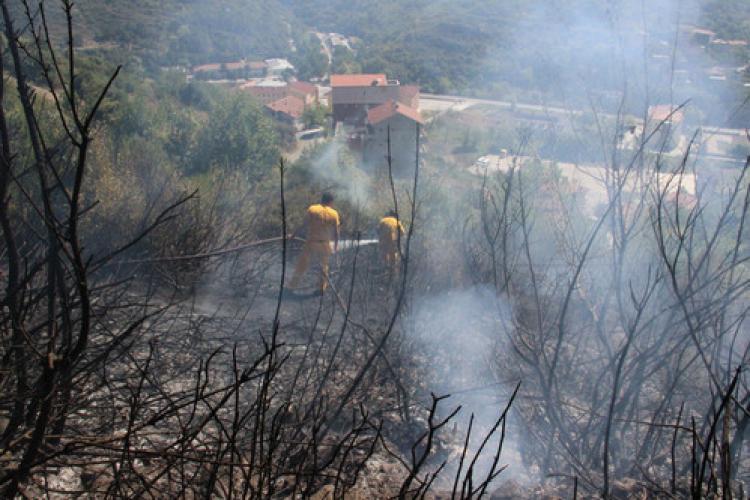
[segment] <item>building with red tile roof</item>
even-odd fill
[[[403,86],[396,80],[388,80],[385,74],[357,74],[353,75],[331,75],[331,99],[334,121],[362,127],[366,124],[368,110],[390,101],[401,103],[411,108],[418,109],[419,103],[419,88],[415,86]]]
[[[390,100],[382,104],[369,109],[367,113],[367,132],[364,137],[363,160],[376,169],[386,170],[388,166],[387,157],[391,158],[390,166],[393,174],[399,176],[403,175],[408,176],[413,175],[416,147],[416,141],[420,126],[424,122],[418,110],[397,101]]]
[[[270,80],[255,81],[251,81],[240,86],[240,90],[246,92],[262,104],[267,104],[282,99],[288,95],[288,87],[287,83],[281,80]]]
[[[318,87],[308,82],[299,81],[287,82],[277,78],[267,79],[260,80],[252,80],[238,87],[252,96],[263,104],[268,104],[288,96],[293,96],[303,101],[306,107],[315,105],[318,101]]]
[[[682,109],[676,106],[668,105],[655,105],[648,108],[648,117],[647,126],[658,134],[656,140],[656,144],[663,144],[666,150],[670,150],[675,147],[679,142],[679,137],[682,132],[682,126],[684,119],[684,113]]]
[[[650,107],[649,106],[648,116],[650,121],[657,123],[665,122],[665,124],[672,124],[676,125],[681,123],[685,117],[683,111],[676,106],[668,105],[655,105]]]
[[[337,74],[330,76],[331,88],[352,87],[385,86],[388,82],[385,74]]]
[[[318,87],[312,83],[301,81],[294,81],[289,83],[288,84],[287,89],[288,95],[293,95],[302,99],[305,101],[306,105],[314,105],[319,100]]]
[[[419,86],[413,85],[401,85],[399,89],[399,102],[400,102],[415,109],[419,109],[419,100],[420,90]]]
[[[391,119],[397,116],[401,116],[419,124],[423,124],[424,122],[418,110],[401,103],[389,100],[385,103],[370,109],[367,116],[369,125],[377,125],[383,122]]]
[[[250,61],[247,63],[247,67],[252,70],[264,71],[264,73],[268,66],[266,62],[262,61]]]
[[[297,96],[287,96],[283,98],[265,105],[266,109],[270,111],[273,116],[278,119],[289,123],[296,124],[303,116],[305,109],[305,102]]]
[[[210,64],[205,64],[196,66],[192,68],[192,73],[197,73],[210,72],[219,71],[223,68],[221,63],[212,63]]]
[[[234,71],[244,69],[247,65],[245,61],[239,61],[235,62],[232,62],[226,63],[223,65],[226,70],[230,71]]]

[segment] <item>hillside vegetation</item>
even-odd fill
[[[335,31],[360,38],[362,42],[356,57],[357,66],[349,63],[340,66],[371,72],[386,72],[395,78],[418,83],[428,92],[501,97],[507,100],[539,98],[560,103],[574,101],[582,91],[604,93],[621,91],[623,79],[643,78],[642,71],[650,71],[653,85],[668,84],[669,67],[661,67],[653,57],[674,41],[675,22],[709,26],[724,38],[750,39],[750,5],[742,0],[701,2],[696,0],[679,2],[679,17],[674,2],[653,2],[646,4],[630,1],[615,4],[599,0],[572,1],[566,0],[519,2],[421,1],[407,2],[396,0],[365,1],[315,0],[300,2],[285,0],[285,4],[300,20],[323,31]],[[717,64],[710,52],[704,57],[693,54],[676,69],[692,70]],[[692,95],[717,93],[694,77],[688,93]],[[734,60],[721,63],[742,65],[747,62],[748,54],[745,50]],[[643,39],[644,28],[650,33],[650,40]],[[577,105],[588,105],[588,97],[584,97]],[[633,100],[640,101],[646,96],[638,94]],[[644,65],[644,53],[651,59]],[[716,108],[715,103],[703,107]]]
[[[662,40],[673,40],[673,24],[658,21],[674,18],[674,9],[669,1],[648,6],[648,15],[641,15],[640,2],[627,1],[617,5],[599,0],[508,1],[496,2],[401,0],[315,0],[225,1],[81,0],[76,5],[77,44],[116,61],[137,55],[147,69],[178,65],[187,66],[210,62],[226,62],[243,58],[290,57],[300,69],[303,78],[324,75],[325,58],[308,44],[308,31],[338,32],[361,39],[356,54],[334,53],[334,70],[384,72],[397,79],[420,84],[428,92],[512,96],[517,93],[539,92],[561,102],[568,86],[579,87],[581,77],[594,89],[611,90],[610,77],[620,83],[621,58],[635,60],[625,72],[641,71],[643,51],[622,52],[618,46],[643,39],[637,34],[645,27]],[[750,6],[742,0],[706,1],[691,0],[680,3],[680,21],[708,26],[724,38],[750,39]],[[60,12],[49,12],[58,29],[64,19]],[[747,59],[748,50],[738,52],[739,59]]]
[[[298,18],[324,31],[335,31],[359,37],[364,42],[358,58],[363,71],[383,72],[405,81],[418,82],[428,90],[442,92],[463,89],[481,77],[494,62],[489,60],[498,47],[510,45],[513,27],[533,10],[535,2],[512,1],[504,2],[438,1],[418,0],[410,3],[397,0],[372,1],[315,0],[307,2],[296,2],[289,0],[285,2]]]
[[[693,134],[708,108],[723,114],[731,101],[714,90],[733,90],[739,76],[705,82],[711,53],[691,28],[689,50],[674,56],[675,28],[698,15],[692,0],[660,0],[642,16],[643,0],[349,0],[205,0],[79,0],[73,27],[62,9],[75,0],[48,0],[48,13],[18,10],[2,1],[0,123],[0,498],[425,498],[743,498],[750,484],[750,323],[750,249],[746,222],[750,216],[750,159],[713,157],[704,136],[726,136],[718,151],[740,144],[737,130]],[[226,64],[205,80],[191,64],[270,56],[289,58],[301,79],[326,78],[330,71],[331,44],[334,71],[378,71],[433,92],[470,93],[504,99],[504,103],[445,98],[422,99],[423,121],[401,105],[349,104],[343,109],[368,121],[330,133],[331,108],[311,100],[300,121],[322,129],[296,135],[301,126],[265,109]],[[670,26],[670,5],[686,17]],[[651,120],[633,119],[659,102]],[[691,109],[668,106],[688,96]],[[673,84],[676,64],[681,65],[682,84]],[[340,31],[346,41],[319,31]],[[734,114],[743,129],[750,120]]]
[[[110,55],[122,51],[126,54],[141,57],[147,67],[190,65],[218,61],[225,62],[245,57],[256,58],[277,57],[289,53],[290,17],[284,8],[274,1],[212,0],[162,0],[82,0],[75,5],[75,23],[78,45],[93,50],[97,49]],[[62,29],[64,20],[57,5],[49,4],[50,16],[57,31]]]

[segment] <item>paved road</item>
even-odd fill
[[[510,109],[570,117],[583,115],[584,111],[574,110],[560,107],[520,103],[515,103],[508,101],[474,98],[462,96],[431,94],[420,94],[420,109],[426,111],[446,111],[451,110],[460,111],[472,106],[480,104],[493,106],[501,108]],[[747,130],[707,126],[702,128],[704,134],[730,135],[747,137]],[[600,112],[600,116],[613,117],[613,114]],[[628,117],[640,122],[641,118],[633,116]]]
[[[430,94],[420,94],[420,110],[437,112],[437,116],[448,111],[462,111],[474,105],[487,105],[509,110],[539,113],[549,116],[555,116],[569,118],[580,116],[585,112],[578,110],[574,110],[558,107],[532,104],[516,103],[508,101],[474,98],[461,96]],[[702,127],[702,133],[705,141],[709,141],[718,136],[729,136],[735,138],[748,138],[748,130],[716,127]],[[699,156],[716,160],[739,164],[745,164],[743,160],[720,154],[707,154],[703,152]],[[679,145],[671,154],[678,156],[684,154],[687,139],[682,137]],[[642,123],[642,119],[632,116],[627,117],[634,123]],[[614,117],[614,115],[607,113],[598,113],[603,117]]]
[[[478,104],[489,105],[507,109],[513,109],[523,111],[530,111],[540,113],[546,113],[552,115],[573,116],[582,115],[581,111],[567,109],[559,107],[519,103],[515,103],[507,101],[473,98],[461,96],[442,95],[432,94],[420,94],[420,109],[426,111],[443,111],[454,110],[459,111]]]

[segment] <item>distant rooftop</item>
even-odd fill
[[[701,35],[714,36],[717,34],[713,31],[708,29],[702,28],[694,28],[691,32],[695,35]]]
[[[193,67],[193,72],[197,73],[200,72],[219,71],[222,67],[221,63],[213,63],[209,64],[200,65]]]
[[[242,88],[255,87],[287,87],[287,84],[284,80],[276,78],[264,78],[260,79],[253,79],[249,80],[241,86]]]
[[[302,81],[294,81],[289,83],[289,87],[298,91],[305,94],[315,95],[317,92],[317,87],[311,83]]]
[[[399,93],[401,98],[409,100],[419,95],[420,91],[419,86],[413,85],[402,85]]]
[[[331,75],[330,80],[332,87],[351,87],[374,86],[383,86],[388,84],[388,82],[385,74],[342,74],[338,75]]]
[[[419,112],[415,109],[406,105],[390,100],[383,104],[373,108],[368,111],[368,121],[370,124],[375,125],[391,118],[397,115],[400,115],[418,123],[423,124],[423,120]]]
[[[305,104],[303,100],[295,96],[288,96],[266,105],[266,107],[275,112],[285,114],[294,118],[295,119],[299,119],[304,113]]]
[[[678,124],[682,122],[684,118],[684,112],[676,106],[668,105],[654,105],[649,108],[649,120],[655,122],[670,122],[674,124]]]

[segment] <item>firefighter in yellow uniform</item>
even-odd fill
[[[304,225],[307,232],[306,239],[297,263],[289,288],[293,290],[298,288],[300,280],[307,270],[311,260],[319,265],[321,272],[319,284],[319,292],[324,292],[328,285],[329,260],[332,253],[338,250],[340,220],[338,212],[333,208],[334,196],[330,193],[323,193],[320,204],[311,205],[307,211]]]
[[[380,253],[383,264],[389,271],[393,271],[397,270],[399,259],[399,245],[400,239],[404,234],[404,228],[398,219],[395,211],[390,211],[381,220],[379,224],[378,231]]]

